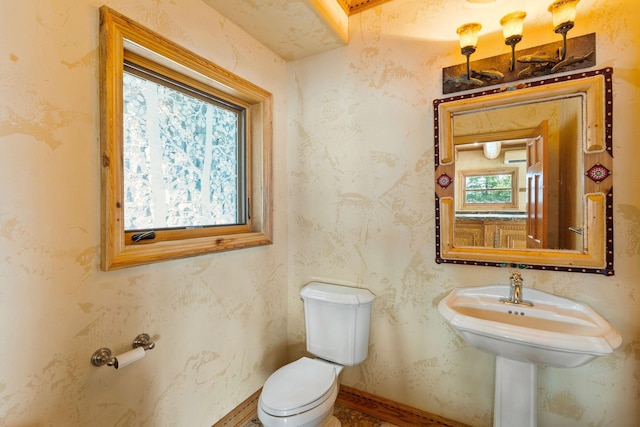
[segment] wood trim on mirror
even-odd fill
[[[613,263],[613,179],[609,176],[613,173],[612,114],[613,103],[612,86],[612,68],[599,69],[525,83],[513,87],[499,88],[434,100],[434,135],[436,235],[436,263],[446,263],[503,267],[510,265],[522,268],[602,274],[610,276],[614,274]],[[563,97],[577,95],[583,96],[583,122],[582,166],[584,173],[582,189],[584,250],[534,249],[510,249],[469,246],[456,247],[454,243],[455,193],[455,155],[453,127],[453,115]]]

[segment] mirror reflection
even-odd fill
[[[455,194],[454,246],[471,246],[518,249],[533,248],[558,249],[583,251],[586,236],[584,232],[582,197],[582,172],[583,168],[581,151],[583,136],[582,130],[584,97],[578,94],[562,98],[507,107],[453,114],[453,139],[457,184]]]

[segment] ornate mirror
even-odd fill
[[[612,162],[612,69],[608,68],[520,84],[516,87],[502,88],[434,100],[434,119],[436,195],[436,262],[493,266],[512,264],[527,268],[613,275]]]

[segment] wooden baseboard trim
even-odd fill
[[[260,388],[228,414],[213,425],[213,427],[241,427],[249,420],[256,416],[259,396],[263,388]]]
[[[471,427],[471,426],[451,420],[423,411],[362,391],[341,384],[336,402],[346,407],[396,425],[402,427]],[[241,427],[248,421],[256,416],[257,405],[261,389],[259,389],[227,415],[213,425],[213,427]]]

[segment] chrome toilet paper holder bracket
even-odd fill
[[[99,367],[104,365],[117,367],[117,357],[112,355],[111,349],[104,347],[94,352],[91,358],[91,364],[94,366]],[[135,337],[132,343],[132,348],[135,349],[141,347],[146,351],[155,348],[155,342],[151,341],[149,335],[145,333],[141,333]]]

